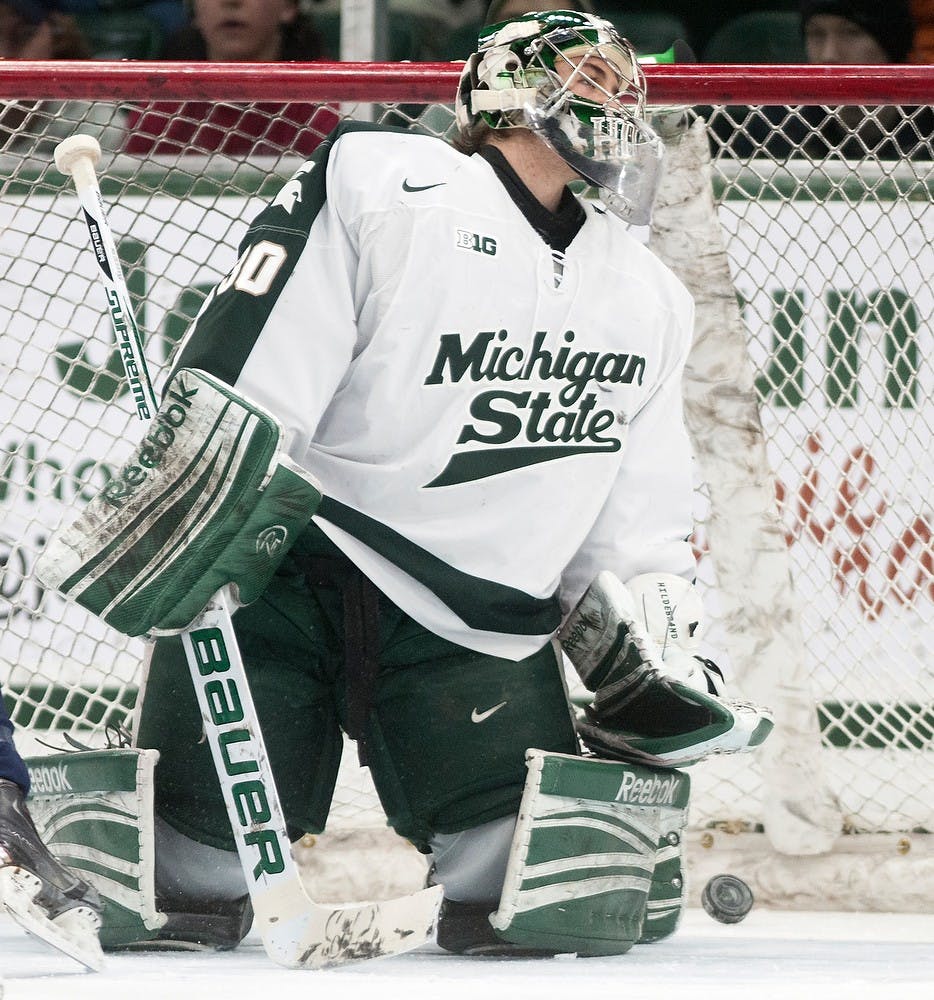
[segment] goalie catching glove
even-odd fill
[[[676,767],[697,763],[710,755],[748,751],[762,744],[773,726],[770,712],[751,703],[721,698],[722,675],[716,665],[696,655],[702,610],[699,600],[688,582],[669,574],[649,574],[633,579],[628,587],[607,571],[599,574],[562,626],[558,639],[585,686],[595,695],[576,725],[583,743],[599,757],[624,760],[654,759]]]
[[[724,680],[722,672],[715,662],[698,655],[703,628],[704,613],[702,603],[696,589],[682,577],[664,573],[648,573],[633,578],[625,585],[635,605],[637,620],[655,643],[664,665],[664,673],[671,679],[708,694],[717,696],[723,694]]]
[[[204,608],[214,593],[228,585],[238,604],[249,604],[262,594],[283,557],[316,510],[322,496],[312,477],[281,453],[282,428],[273,416],[201,370],[181,369],[172,379],[154,421],[128,462],[72,524],[52,537],[36,566],[42,584],[77,602],[128,636],[181,632]]]

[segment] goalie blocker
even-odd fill
[[[316,510],[322,496],[312,477],[282,453],[282,430],[274,416],[200,370],[180,369],[170,382],[157,415],[131,458],[70,526],[52,536],[37,564],[37,575],[45,586],[59,591],[128,636],[179,633],[200,613],[217,591],[229,584],[234,601],[245,605],[259,598],[290,546]]]

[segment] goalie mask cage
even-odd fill
[[[760,902],[780,906],[926,910],[934,896],[934,510],[934,377],[934,206],[933,68],[650,67],[647,71],[652,107],[694,107],[704,124],[675,140],[649,241],[698,297],[698,331],[686,381],[686,408],[696,449],[699,577],[711,623],[706,637],[712,655],[725,663],[737,692],[776,709],[776,732],[757,755],[712,760],[694,768],[689,853],[694,900],[709,875],[730,870],[746,878]],[[22,63],[0,67],[0,308],[4,345],[0,362],[0,620],[0,679],[24,752],[103,742],[120,727],[131,727],[144,644],[123,638],[37,584],[32,567],[50,531],[102,486],[140,432],[126,390],[74,190],[51,163],[55,142],[78,131],[98,136],[105,154],[98,172],[158,388],[176,345],[210,288],[231,269],[248,222],[342,115],[446,133],[459,66],[447,64],[278,66]],[[327,875],[342,898],[398,891],[385,883],[350,888],[361,873],[420,881],[425,865],[389,836],[368,779],[349,750],[327,833],[301,842],[319,896]],[[360,844],[369,831],[366,853],[339,854],[341,843]],[[677,133],[668,112],[659,125]]]

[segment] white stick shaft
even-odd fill
[[[292,854],[285,819],[232,623],[229,601],[222,589],[181,636],[204,725],[258,927],[268,956],[287,968],[317,968],[397,954],[424,944],[432,935],[443,889],[436,885],[400,899],[328,906],[316,903],[308,896]]]
[[[230,610],[223,592],[218,592],[203,612],[181,636],[203,720],[205,735],[211,750],[240,859],[267,953],[280,962],[275,943],[267,937],[281,908],[280,896],[289,894],[289,887],[301,883],[292,855],[285,820],[232,623]],[[309,901],[305,896],[301,907],[307,909]]]
[[[158,406],[143,349],[142,338],[136,322],[114,239],[108,223],[95,169],[95,160],[90,152],[83,154],[79,151],[64,159],[64,171],[72,175],[88,229],[92,247],[106,291],[109,312],[118,347],[138,417],[144,420],[152,418]]]
[[[69,171],[72,176],[78,196],[83,202],[83,197],[87,192],[97,190],[98,186],[97,175],[93,159],[89,154],[72,159],[69,165]]]

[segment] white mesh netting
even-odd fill
[[[779,623],[760,613],[743,622],[743,582],[722,593],[709,508],[739,496],[728,461],[715,466],[726,482],[697,481],[699,575],[712,621],[710,651],[727,663],[740,690],[781,701],[792,687],[802,732],[815,734],[805,753],[820,776],[820,798],[838,811],[843,836],[889,834],[883,850],[904,856],[934,824],[934,516],[932,505],[934,253],[934,111],[929,104],[898,108],[854,101],[844,106],[756,104],[700,107],[712,158],[712,189],[741,318],[741,358],[726,353],[704,377],[745,385],[757,405],[783,545],[776,564],[790,570],[789,604],[776,613],[801,639],[799,660],[756,673],[756,654]],[[0,360],[0,680],[26,751],[62,745],[65,734],[99,745],[109,725],[130,725],[142,649],[40,587],[31,571],[48,533],[80,502],[97,490],[126,453],[134,425],[76,197],[50,161],[55,142],[77,131],[94,133],[104,149],[102,185],[157,386],[175,345],[209,289],[231,268],[245,224],[343,113],[443,133],[451,124],[450,108],[432,103],[350,103],[337,88],[326,105],[258,99],[230,105],[200,91],[187,100],[152,102],[142,73],[136,101],[62,100],[0,102],[0,313],[4,346]],[[722,830],[762,831],[781,780],[744,757],[696,768],[692,824],[707,847]],[[383,821],[366,777],[349,752],[332,818],[334,830],[380,827]],[[730,533],[715,540],[729,560]],[[698,95],[706,94],[702,67],[696,69]]]

